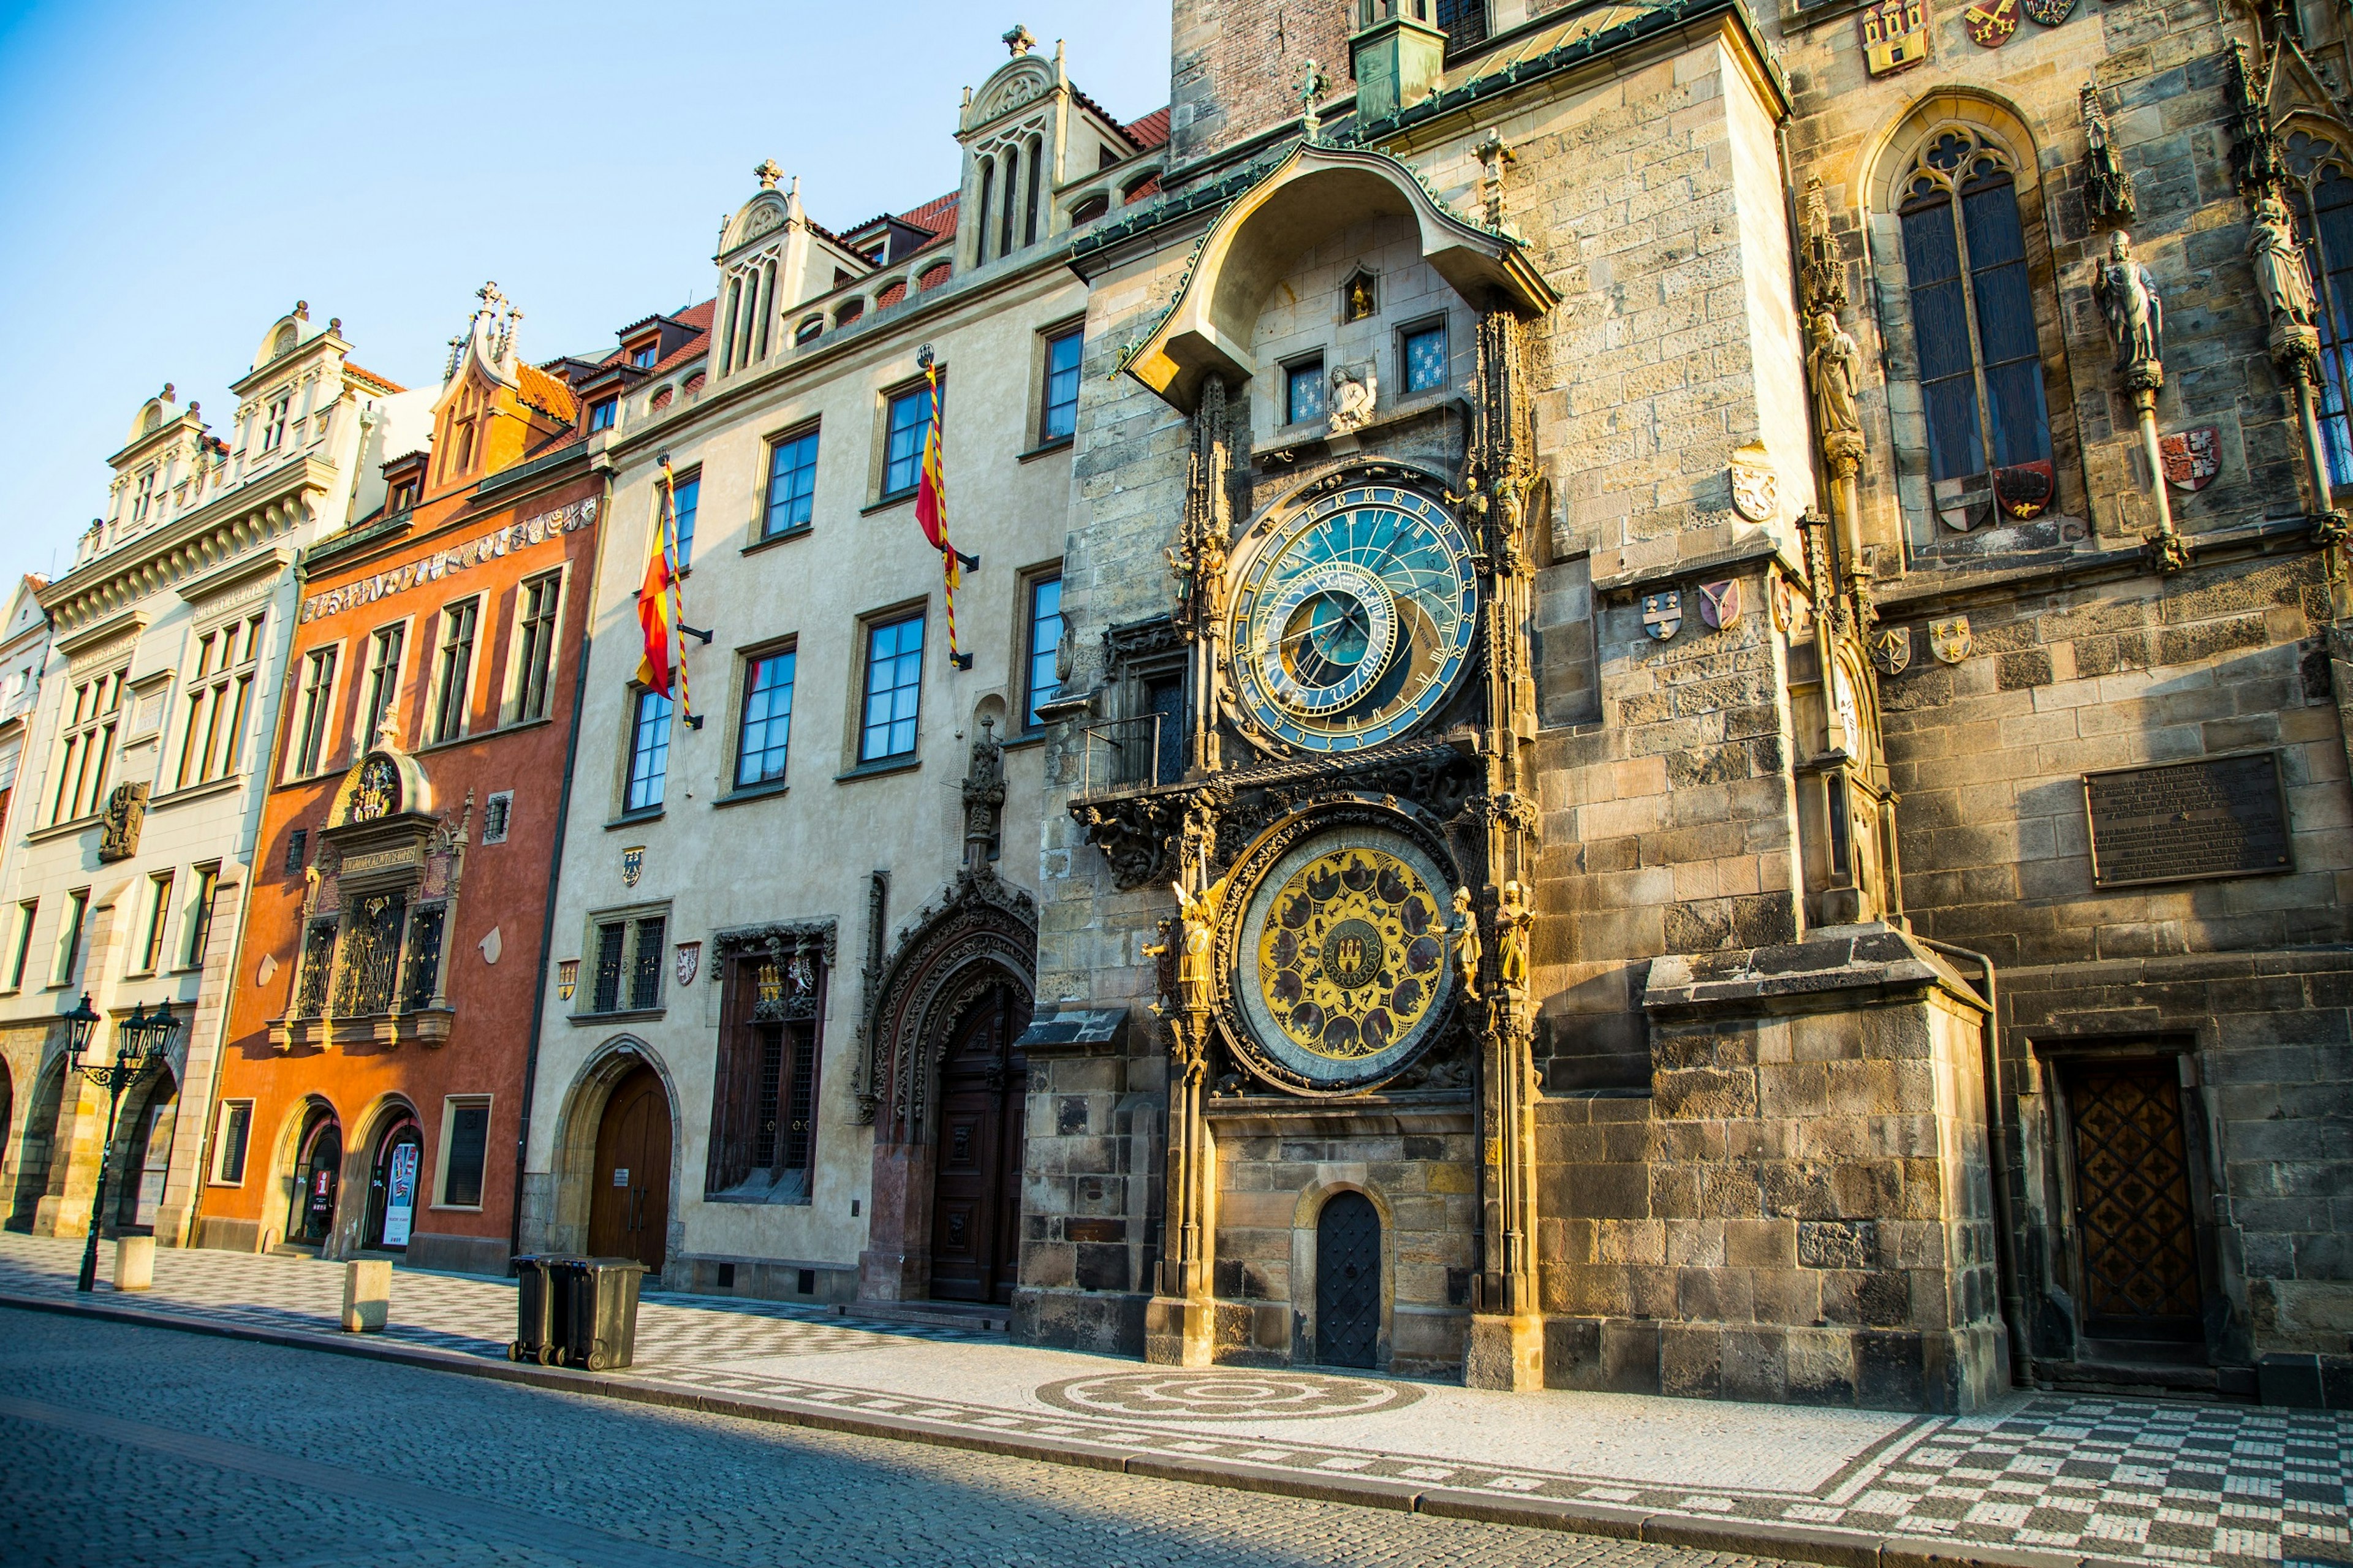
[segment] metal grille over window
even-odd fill
[[[816,1149],[822,992],[833,949],[830,921],[748,928],[717,933],[718,971],[724,991],[706,1192],[733,1202],[806,1203]]]
[[[397,894],[380,894],[364,900],[346,929],[336,1010],[341,1016],[369,1016],[389,1012],[392,1006],[406,911],[405,900]]]
[[[314,921],[306,931],[293,1012],[297,1018],[314,1019],[323,1016],[337,931],[336,921],[330,919]]]
[[[402,991],[402,1005],[409,1011],[423,1010],[432,1005],[439,982],[446,906],[438,904],[419,907],[410,920],[406,974]]]
[[[660,1005],[660,998],[666,920],[661,916],[638,921],[630,984],[630,1007],[635,1010],[650,1009]]]
[[[599,927],[596,970],[592,995],[592,1010],[600,1014],[618,1011],[627,926],[620,922],[611,922]]]

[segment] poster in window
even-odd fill
[[[382,1243],[385,1247],[404,1247],[408,1245],[412,1226],[419,1159],[419,1144],[405,1142],[396,1145],[390,1158]]]

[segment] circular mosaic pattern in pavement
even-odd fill
[[[1079,1414],[1111,1417],[1229,1420],[1306,1419],[1365,1415],[1403,1408],[1419,1400],[1422,1390],[1409,1384],[1292,1372],[1173,1370],[1099,1374],[1063,1380],[1039,1387],[1037,1395],[1050,1405]]]

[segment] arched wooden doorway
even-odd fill
[[[325,1106],[313,1106],[307,1116],[297,1145],[285,1238],[290,1245],[322,1247],[332,1235],[343,1150],[340,1122]]]
[[[379,1136],[371,1167],[367,1210],[362,1245],[371,1248],[406,1251],[421,1205],[422,1132],[414,1114],[404,1110],[396,1116]]]
[[[991,986],[967,1006],[952,1026],[940,1065],[931,1266],[931,1295],[935,1299],[1009,1303],[1018,1274],[1027,1061],[1015,1045],[1029,1023],[1030,1003],[1026,994],[1006,982]]]
[[[649,1065],[639,1065],[616,1084],[606,1104],[597,1131],[595,1163],[589,1173],[591,1187],[587,1250],[594,1256],[635,1258],[658,1275],[665,1261],[669,1218],[672,1136],[671,1107],[659,1075]]]

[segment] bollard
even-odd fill
[[[360,1259],[346,1262],[342,1326],[345,1331],[364,1332],[381,1331],[387,1325],[390,1282],[390,1261]]]
[[[152,1234],[136,1234],[126,1231],[116,1237],[113,1285],[116,1291],[145,1291],[152,1288],[155,1243]]]

